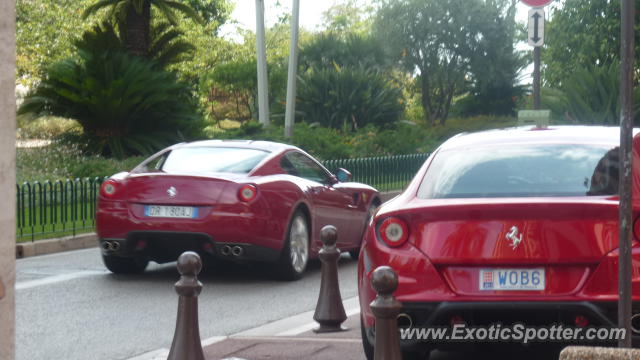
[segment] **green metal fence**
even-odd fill
[[[325,161],[324,164],[330,171],[334,171],[338,168],[344,168],[351,172],[353,176],[353,181],[368,184],[376,188],[380,191],[387,191],[403,189],[413,177],[417,171],[427,158],[429,154],[411,154],[409,155],[349,159],[331,160]]]
[[[17,235],[18,241],[33,241],[37,239],[68,235],[92,231],[95,225],[95,218],[96,202],[100,185],[107,178],[86,178],[64,181],[26,182],[21,185],[17,185]],[[349,159],[329,160],[323,163],[331,172],[340,167],[349,170],[353,175],[353,181],[369,184],[381,191],[399,190],[405,187],[425,160],[429,154],[396,155],[395,156]]]
[[[26,182],[21,185],[16,185],[17,189],[16,209],[17,225],[16,233],[19,241],[32,240],[53,236],[73,235],[77,233],[91,231],[95,224],[95,211],[97,195],[101,184],[105,179],[102,178],[70,180],[50,182],[50,181],[30,183]]]

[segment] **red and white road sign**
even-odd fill
[[[547,5],[553,1],[551,0],[522,0],[520,1],[527,5],[533,7],[542,7]]]

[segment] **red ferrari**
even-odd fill
[[[276,271],[286,279],[298,279],[303,275],[309,259],[316,257],[321,245],[319,234],[324,225],[333,224],[341,231],[337,246],[357,257],[364,229],[370,216],[380,203],[379,194],[373,187],[350,181],[351,173],[341,168],[333,174],[305,152],[296,147],[278,143],[261,141],[231,141],[211,140],[178,144],[158,152],[129,172],[116,174],[102,184],[97,207],[96,226],[104,263],[109,270],[115,273],[143,272],[150,260],[160,263],[175,261],[183,251],[191,250],[220,259],[242,262],[258,261],[275,263]]]
[[[617,322],[619,127],[554,126],[544,129],[525,127],[458,135],[442,144],[426,161],[403,194],[380,206],[365,234],[358,266],[363,346],[370,359],[373,351],[375,319],[368,304],[376,297],[371,285],[372,271],[382,264],[390,266],[398,273],[399,283],[395,296],[403,305],[398,326],[418,328],[464,324],[471,326],[487,326],[498,323],[543,326],[562,324],[573,327],[614,327]],[[640,188],[640,135],[634,138],[634,203],[633,284],[633,314],[640,314]],[[424,359],[432,349],[452,347],[450,342],[401,340],[404,358],[419,357]],[[634,325],[640,332],[640,317],[634,317]]]

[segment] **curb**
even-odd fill
[[[16,259],[55,253],[74,250],[90,248],[98,246],[97,237],[97,233],[87,233],[73,236],[69,236],[58,238],[21,243],[16,244]],[[383,203],[400,194],[400,191],[392,191],[390,192],[384,192],[380,193],[380,197]]]
[[[571,346],[563,349],[560,355],[560,360],[631,360],[640,358],[640,349],[616,348],[591,347],[585,346]]]
[[[95,247],[97,247],[97,233],[89,233],[72,236],[68,236],[64,237],[16,244],[16,259],[61,252]]]

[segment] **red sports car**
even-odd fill
[[[544,129],[525,127],[458,135],[442,144],[426,161],[403,194],[381,206],[373,218],[364,236],[358,267],[363,343],[366,353],[372,356],[374,318],[369,305],[376,296],[370,284],[373,270],[380,265],[389,265],[398,273],[399,285],[395,295],[403,307],[399,322],[400,327],[450,326],[455,323],[476,326],[519,323],[535,326],[563,324],[574,327],[613,326],[617,323],[619,127],[556,126]],[[634,182],[633,305],[633,314],[640,314],[640,196],[640,135],[634,138]],[[406,358],[416,355],[424,357],[432,349],[452,346],[435,341],[404,341],[400,342]]]
[[[305,152],[293,146],[265,141],[234,141],[211,140],[178,144],[158,152],[129,172],[116,174],[102,184],[97,207],[96,226],[105,266],[114,273],[132,273],[144,271],[150,259],[159,263],[174,261],[185,250],[196,251],[204,255],[241,262],[258,261],[275,263],[280,276],[289,279],[301,278],[309,258],[315,257],[322,245],[319,238],[321,228],[328,224],[336,225],[340,232],[337,246],[357,256],[366,222],[380,202],[378,191],[369,186],[349,181],[352,174],[339,168],[334,175]]]

